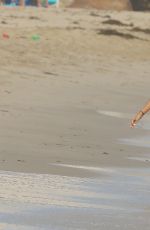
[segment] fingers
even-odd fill
[[[132,128],[134,128],[136,125],[136,120],[132,120],[130,126]]]
[[[133,128],[137,125],[135,124],[130,124],[130,127]]]

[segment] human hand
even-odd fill
[[[143,117],[144,113],[141,111],[139,111],[136,115],[131,121],[130,127],[133,128],[134,128],[138,121]]]

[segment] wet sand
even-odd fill
[[[145,168],[137,169],[122,169],[118,168],[114,169],[104,169],[105,173],[103,179],[100,172],[104,170],[100,167],[96,177],[97,178],[83,178],[44,174],[38,174],[16,173],[2,171],[0,174],[0,184],[1,188],[0,195],[1,199],[0,212],[0,226],[2,230],[14,229],[33,230],[31,229],[41,230],[39,229],[51,230],[55,229],[59,230],[76,229],[96,229],[94,230],[103,229],[112,230],[117,229],[121,229],[125,230],[130,229],[143,229],[148,230],[150,222],[149,217],[149,191],[150,187],[149,182],[150,170]]]
[[[133,114],[149,99],[150,69],[149,71],[150,50],[149,23],[150,17],[149,13],[120,12],[122,13],[90,10],[60,9],[37,9],[33,8],[21,9],[14,9],[1,10],[0,46],[1,50],[0,75],[0,118],[1,122],[0,137],[0,165],[2,186],[0,220],[2,229],[17,229],[16,224],[21,225],[21,229],[118,229],[142,229],[147,230],[149,225],[149,206],[150,202],[148,194],[149,188],[149,145],[148,141],[149,133],[149,123],[150,117],[146,117],[136,129],[131,130],[128,125]],[[70,192],[60,197],[58,185],[62,179],[62,185],[61,189],[66,192],[66,182],[69,186]],[[74,183],[79,185],[77,189],[78,197],[73,199],[74,189]],[[41,216],[36,226],[31,219],[31,212],[35,218]],[[58,212],[60,215],[60,222],[56,224]],[[68,212],[73,222],[67,221]],[[88,197],[93,187],[95,193],[90,194],[92,198]],[[39,197],[34,195],[39,188]],[[53,192],[59,196],[48,196]],[[66,181],[75,180],[72,184]],[[67,201],[73,204],[68,207]],[[53,221],[47,218],[52,215]],[[12,215],[8,207],[12,207]],[[31,186],[35,185],[34,192]],[[98,217],[100,212],[102,220]],[[83,192],[83,197],[79,192]]]

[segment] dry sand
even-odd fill
[[[74,0],[72,4],[70,5],[71,7],[80,8],[91,8],[89,9],[93,8],[101,10],[118,10],[116,11],[132,10],[132,6],[130,0],[104,0],[106,1],[102,0]]]
[[[150,72],[149,68],[150,50],[150,30],[149,25],[150,15],[146,13],[122,12],[123,13],[87,10],[59,9],[38,9],[34,8],[20,9],[11,8],[1,11],[0,46],[1,53],[0,72],[0,84],[1,88],[0,113],[1,126],[0,133],[0,169],[7,170],[30,172],[57,173],[61,170],[64,175],[77,174],[72,170],[62,170],[48,165],[54,163],[94,166],[134,167],[139,166],[149,166],[148,162],[135,162],[126,158],[136,156],[146,152],[145,148],[133,147],[119,143],[118,139],[134,137],[147,132],[140,129],[130,130],[129,125],[129,120],[141,105],[147,101],[149,97]],[[112,116],[111,112],[119,112],[121,118]]]

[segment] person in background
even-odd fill
[[[25,6],[25,1],[23,0],[19,0],[19,6]]]
[[[150,99],[143,108],[135,115],[131,121],[131,125],[130,123],[131,128],[135,127],[135,126],[140,119],[150,110]]]
[[[42,1],[40,0],[35,1],[37,2],[37,7],[41,7],[42,5]],[[46,0],[44,1],[44,5],[47,9],[49,6],[48,0]]]
[[[48,0],[44,0],[44,4],[42,4],[42,0],[36,0],[36,3],[37,7],[40,7],[44,5],[47,9],[49,6]],[[25,5],[25,0],[19,0],[19,6],[24,7]]]

